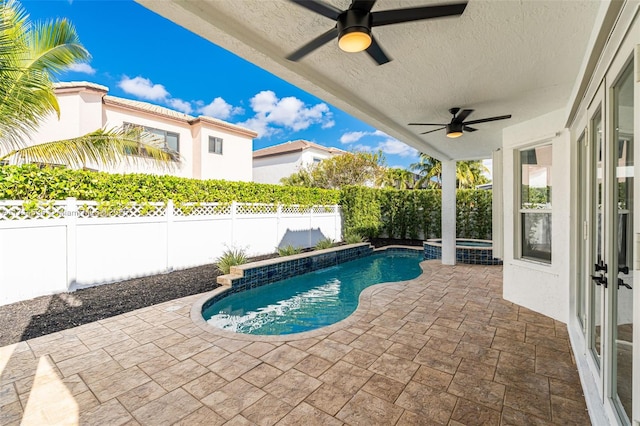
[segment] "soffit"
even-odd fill
[[[142,4],[182,26],[421,151],[442,159],[486,158],[502,144],[502,129],[554,110],[567,107],[581,67],[601,2],[552,0],[520,1],[471,0],[462,16],[379,27],[373,29],[375,37],[394,61],[378,67],[366,53],[346,54],[331,42],[296,63],[284,59],[288,54],[334,25],[332,21],[289,2],[256,0],[137,0]],[[496,115],[513,114],[513,119],[477,125],[478,131],[454,140],[445,137],[444,131],[423,135],[418,134],[434,128],[407,126],[409,122],[448,122],[451,117],[447,110],[454,106],[476,109],[470,120]],[[431,0],[379,0],[372,11],[444,3]],[[348,8],[350,0],[327,1],[341,9]]]

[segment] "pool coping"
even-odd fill
[[[381,283],[372,285],[361,292],[358,300],[358,304],[354,312],[344,319],[333,324],[313,330],[304,332],[280,335],[265,335],[237,333],[219,328],[209,324],[202,316],[202,307],[213,297],[229,291],[231,287],[223,286],[204,294],[193,303],[190,314],[192,322],[203,330],[220,337],[253,342],[281,342],[303,340],[327,335],[346,328],[362,319],[370,309],[372,296],[384,286],[414,281],[424,274],[427,264],[433,262],[441,263],[436,260],[424,260],[419,263],[423,273],[411,280]],[[422,252],[423,247],[412,246],[391,245],[372,250],[375,253],[385,251],[389,249],[408,249]],[[279,258],[285,259],[291,256]]]
[[[464,238],[456,238],[456,248],[473,249],[493,249],[493,241],[484,239]],[[489,246],[485,246],[463,245],[458,245],[458,240],[466,241],[481,242],[485,242],[492,244]],[[437,238],[431,239],[424,240],[423,245],[425,244],[430,245],[436,247],[442,247],[442,243],[437,241],[442,241],[442,238]]]

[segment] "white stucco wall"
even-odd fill
[[[79,93],[62,92],[57,96],[60,110],[60,118],[55,114],[50,114],[46,119],[42,121],[38,131],[32,134],[30,140],[31,143],[41,143],[72,138],[84,134],[91,132],[103,127],[102,100],[103,92],[92,90],[86,90]]]
[[[569,319],[570,275],[570,204],[571,200],[570,187],[570,132],[563,127],[566,119],[565,110],[557,110],[534,119],[505,129],[503,133],[504,235],[504,260],[503,297],[508,300],[566,323]],[[518,208],[516,195],[519,188],[518,181],[517,156],[519,149],[548,144],[552,144],[552,262],[549,264],[516,258],[519,229],[517,229]]]
[[[279,155],[253,159],[253,181],[258,183],[279,184],[281,179],[290,175],[298,171],[301,164],[301,151]]]
[[[313,164],[316,159],[324,160],[335,155],[312,147],[301,151],[294,152],[253,159],[253,181],[259,183],[279,184],[281,179],[299,171],[301,167]]]
[[[225,132],[218,129],[211,128],[204,124],[199,133],[199,138],[194,138],[194,149],[197,150],[197,145],[200,145],[200,175],[193,176],[202,179],[222,179],[232,181],[252,181],[252,153],[253,143],[252,139],[239,136],[230,132]],[[219,137],[223,139],[223,151],[222,155],[213,153],[209,153],[209,136]]]

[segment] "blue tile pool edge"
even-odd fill
[[[279,342],[299,340],[321,336],[340,330],[361,320],[369,306],[362,306],[364,301],[366,305],[370,304],[370,296],[382,286],[398,283],[385,282],[373,285],[362,291],[356,311],[346,318],[338,322],[328,326],[305,332],[282,335],[258,335],[237,333],[215,327],[211,325],[203,318],[202,313],[207,307],[221,299],[237,292],[230,286],[223,285],[210,292],[204,294],[192,305],[191,314],[191,320],[202,329],[217,336],[246,341]],[[356,246],[365,246],[370,248],[363,257],[376,253],[388,251],[412,251],[421,252],[423,247],[401,246],[387,246],[376,249],[367,243],[363,243]],[[261,264],[270,260],[285,260],[289,257],[299,256],[300,255],[287,256],[254,263]],[[325,250],[305,253],[306,254],[324,254]],[[347,249],[348,245],[326,250]],[[424,274],[423,260],[420,265]],[[251,265],[246,263],[245,267]]]
[[[503,260],[493,257],[493,247],[481,247],[460,245],[456,244],[456,262],[467,264],[488,265],[503,265]],[[423,243],[425,260],[442,259],[442,244],[435,241],[440,239],[428,240]],[[487,240],[480,240],[466,239],[464,240],[477,241],[489,241]]]

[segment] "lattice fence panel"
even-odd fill
[[[277,205],[269,204],[236,204],[236,214],[243,215],[241,214],[258,215],[267,215],[276,214],[278,210]]]
[[[326,214],[335,213],[335,207],[333,206],[313,206],[312,210],[311,208],[312,213],[317,214]]]
[[[228,204],[208,204],[198,205],[184,204],[186,205],[176,206],[174,212],[174,216],[181,216],[185,217],[190,216],[215,216],[230,215],[232,210],[232,206]]]
[[[312,207],[295,205],[292,205],[288,206],[283,206],[282,209],[282,213],[285,214],[306,214],[311,213],[313,208]]]
[[[153,204],[110,205],[106,204],[99,205],[98,203],[79,203],[78,208],[78,218],[85,218],[115,217],[122,218],[149,217],[164,217],[166,214],[166,208],[163,203]]]
[[[65,206],[57,204],[45,204],[27,208],[22,204],[0,204],[0,220],[19,220],[42,219],[59,219],[65,217]]]

